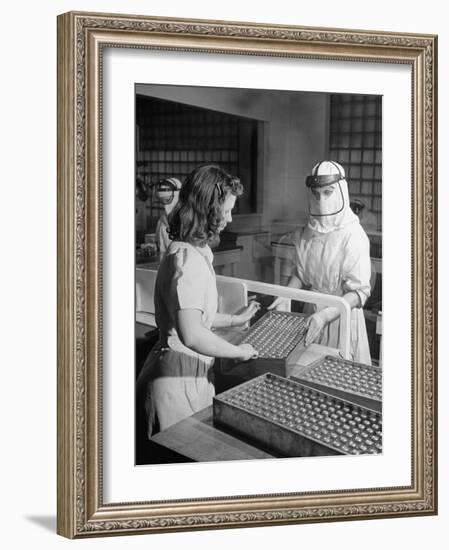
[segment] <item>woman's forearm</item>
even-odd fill
[[[238,346],[234,346],[218,336],[211,331],[204,327],[200,327],[195,333],[188,336],[183,343],[192,350],[204,355],[216,357],[237,359],[241,357],[242,353]]]
[[[221,313],[217,313],[212,324],[213,328],[223,328],[232,326],[232,319],[233,315],[229,314]]]
[[[183,344],[194,351],[201,354],[215,357],[232,358],[242,358],[242,351],[239,347],[229,343],[215,334],[202,324],[200,311],[196,310],[180,310],[177,317],[178,325],[178,333]]]

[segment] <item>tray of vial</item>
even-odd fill
[[[291,377],[299,382],[358,404],[382,412],[382,368],[378,366],[373,366],[342,359],[338,357],[328,355],[305,367],[297,367]]]
[[[214,424],[235,433],[278,456],[290,457],[307,456],[378,454],[382,452],[382,414],[376,411],[336,397],[289,379],[271,373],[267,373],[215,396],[213,400],[213,414]]]
[[[269,311],[254,324],[244,336],[241,343],[249,343],[258,351],[258,358],[251,361],[251,371],[258,373],[271,372],[285,376],[287,375],[287,365],[296,363],[305,348],[305,337],[307,330],[307,316],[300,313],[279,311]]]

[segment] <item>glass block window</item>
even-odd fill
[[[379,228],[381,224],[382,197],[382,96],[346,94],[332,94],[330,98],[330,141],[329,146],[330,158],[337,161],[345,168],[351,201],[358,199],[363,202],[368,209],[377,216]]]
[[[136,99],[136,118],[137,130],[136,151],[137,177],[142,177],[147,184],[155,184],[165,177],[175,177],[182,181],[197,165],[214,162],[230,173],[239,177],[244,185],[245,193],[236,203],[235,213],[248,213],[255,212],[256,200],[256,170],[258,121],[176,102],[138,95]],[[150,198],[147,206],[149,230],[155,225],[160,213],[160,206]]]

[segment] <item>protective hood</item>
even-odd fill
[[[175,193],[179,193],[182,185],[180,181],[176,178],[172,177],[161,180],[157,183],[155,190],[157,198],[162,205],[176,205],[175,197]]]
[[[309,213],[308,227],[312,230],[321,233],[327,233],[343,227],[351,223],[358,222],[358,218],[351,210],[347,183],[344,170],[338,163],[331,161],[323,161],[314,166],[311,176],[307,177],[306,181],[308,197]]]

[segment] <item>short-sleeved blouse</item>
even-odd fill
[[[215,272],[212,266],[213,254],[209,246],[197,247],[185,242],[173,241],[170,245],[158,271],[155,290],[155,306],[156,322],[160,332],[160,341],[162,346],[193,356],[197,357],[206,362],[212,362],[213,358],[198,353],[188,348],[181,342],[176,327],[177,310],[186,309],[196,309],[202,311],[202,322],[205,327],[210,329],[216,315],[218,301]]]

